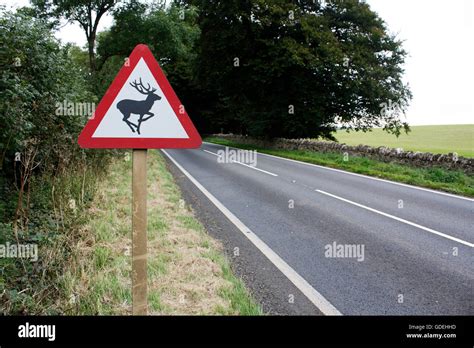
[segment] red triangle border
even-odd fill
[[[139,44],[134,49],[129,57],[129,62],[128,66],[124,65],[119,72],[98,105],[95,111],[94,118],[90,119],[85,126],[78,139],[79,147],[86,148],[115,148],[144,149],[153,148],[157,149],[184,148],[197,148],[201,146],[202,141],[200,136],[185,110],[183,114],[179,112],[180,105],[182,105],[162,70],[148,47],[143,44]],[[170,104],[178,119],[181,123],[189,138],[96,138],[91,137],[99,125],[120,91],[126,82],[141,58],[143,58],[166,98]]]

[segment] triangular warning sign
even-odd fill
[[[127,62],[122,68],[103,97],[96,109],[93,118],[89,120],[79,137],[78,142],[82,148],[196,148],[202,144],[201,138],[156,60],[147,46],[140,44],[135,47]]]

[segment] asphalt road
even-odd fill
[[[281,272],[280,276],[286,277],[310,299],[313,293],[313,300],[305,302],[304,307],[315,306],[315,313],[354,315],[474,315],[474,231],[473,226],[474,200],[466,198],[412,187],[283,159],[258,153],[256,167],[235,163],[219,163],[217,153],[225,147],[206,143],[198,150],[166,150],[173,166],[177,164],[186,171],[256,236],[248,239],[255,245],[248,258],[265,256],[278,267],[268,272]],[[268,275],[265,288],[278,292],[274,277]],[[200,194],[197,199],[203,204],[212,205],[207,196]],[[281,295],[281,301],[287,301],[286,296]],[[265,248],[259,246],[262,241]]]

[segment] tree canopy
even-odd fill
[[[374,126],[381,126],[396,134],[407,125],[399,117],[411,97],[409,89],[402,81],[403,65],[406,54],[402,47],[402,42],[389,33],[383,21],[364,3],[356,0],[336,1],[329,2],[325,5],[311,0],[290,1],[286,0],[231,0],[227,1],[209,0],[187,0],[181,4],[198,6],[201,34],[197,47],[196,78],[203,94],[202,103],[194,106],[205,119],[206,132],[222,131],[269,137],[331,137],[331,132],[338,126],[342,125],[350,129],[365,130]],[[392,106],[388,113],[382,106],[386,104]]]
[[[60,19],[63,18],[69,21],[76,21],[84,31],[88,42],[89,63],[91,72],[95,73],[97,69],[95,59],[95,45],[98,27],[101,19],[104,15],[115,6],[117,0],[30,0],[39,18],[52,19],[52,26],[58,25]]]
[[[148,45],[169,79],[173,87],[186,107],[194,105],[194,99],[197,94],[197,87],[193,83],[193,69],[196,58],[195,45],[201,33],[196,22],[198,10],[194,7],[184,8],[173,4],[167,8],[161,7],[151,8],[147,5],[133,1],[113,11],[114,23],[110,29],[98,35],[98,62],[100,67],[99,80],[99,92],[104,93],[126,58],[137,44],[142,43]]]
[[[75,1],[57,0],[32,0],[38,10],[78,21],[86,29],[91,67],[97,70],[93,90],[101,96],[134,46],[140,43],[149,45],[202,133],[229,132],[261,137],[321,137],[332,138],[332,132],[338,127],[365,131],[373,127],[380,127],[397,135],[408,126],[401,117],[411,98],[409,87],[403,81],[403,66],[406,54],[399,39],[390,33],[383,20],[365,3],[359,0],[316,1],[312,0],[176,0],[167,6],[155,3],[150,5],[134,0],[114,7],[114,1],[104,0]],[[93,34],[100,16],[111,9],[115,21],[110,29],[97,35]],[[90,15],[92,10],[97,13],[95,22]],[[97,58],[94,51],[96,38],[98,42]],[[82,24],[84,17],[89,22]]]

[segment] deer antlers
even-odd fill
[[[129,84],[136,89],[136,90],[142,94],[147,95],[155,92],[157,90],[154,88],[152,89],[149,83],[147,83],[148,87],[146,89],[142,82],[141,78],[138,80],[140,81],[139,84],[135,81],[132,83]]]

